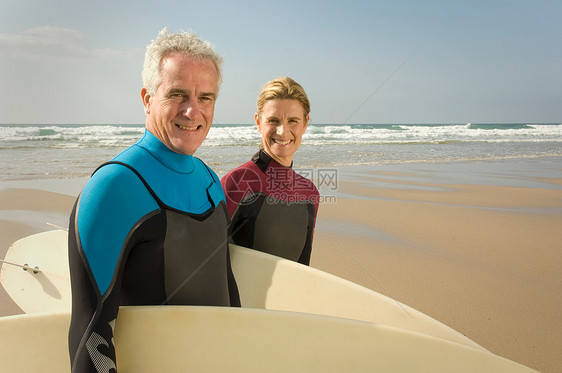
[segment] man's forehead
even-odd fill
[[[186,60],[184,59],[170,58],[161,64],[161,71],[160,75],[165,87],[160,86],[167,91],[174,90],[181,90],[191,92],[193,90],[208,92],[216,95],[218,90],[218,76],[213,63],[209,60],[201,61],[197,61],[191,58]]]
[[[184,53],[180,52],[170,52],[163,56],[160,62],[160,69],[170,68],[181,69],[188,67],[193,69],[198,68],[208,69],[214,71],[218,76],[218,72],[216,67],[212,60],[207,58],[197,58],[189,54]]]

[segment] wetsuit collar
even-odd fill
[[[145,134],[137,144],[139,146],[145,149],[149,152],[165,166],[174,171],[181,173],[191,173],[194,168],[194,163],[193,156],[191,155],[180,154],[173,151],[165,145],[155,136],[149,131],[145,129]]]
[[[270,162],[274,162],[275,165],[279,167],[290,168],[292,168],[293,164],[293,162],[290,163],[292,164],[288,167],[282,165],[275,161],[265,150],[261,149],[252,157],[252,161],[258,166],[263,173],[266,170]]]

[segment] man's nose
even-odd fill
[[[199,104],[195,98],[191,97],[185,101],[185,106],[183,109],[183,115],[188,118],[192,120],[193,120],[197,119],[200,114],[201,110]]]

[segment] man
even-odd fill
[[[69,256],[72,292],[72,316],[69,334],[69,349],[73,373],[116,371],[115,350],[113,344],[113,330],[120,305],[152,305],[181,304],[225,306],[239,306],[239,296],[230,265],[227,242],[227,212],[221,184],[215,173],[193,155],[205,138],[211,126],[220,83],[222,58],[217,55],[208,43],[189,33],[170,34],[164,28],[147,48],[143,70],[143,87],[141,93],[146,115],[146,131],[141,140],[95,171],[79,197],[70,218],[69,241]]]

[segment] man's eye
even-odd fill
[[[185,99],[187,97],[185,93],[178,92],[176,93],[170,93],[168,96],[169,99],[176,101],[181,101]]]

